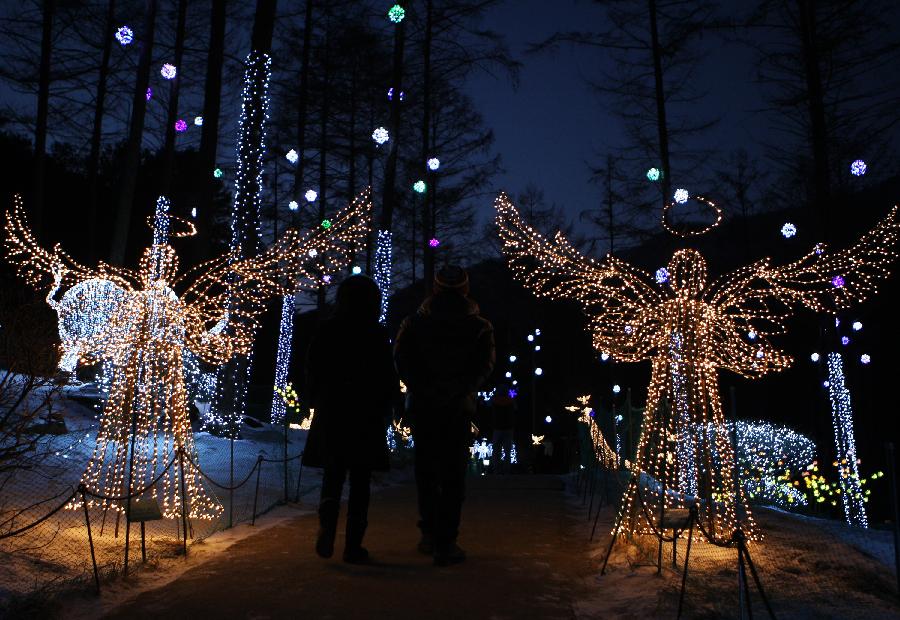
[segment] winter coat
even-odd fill
[[[350,467],[361,466],[376,470],[388,470],[389,458],[385,432],[392,416],[392,402],[399,389],[399,384],[391,355],[390,343],[386,330],[375,321],[362,323],[339,315],[321,323],[308,352],[305,393],[314,414],[302,460],[304,465],[315,467],[338,466]]]
[[[417,431],[435,432],[453,437],[468,436],[470,423],[474,414],[477,390],[491,374],[495,360],[494,338],[492,324],[480,316],[478,304],[458,293],[450,291],[435,294],[424,302],[417,312],[402,323],[395,345],[394,358],[401,378],[407,386],[407,405],[414,436]]]

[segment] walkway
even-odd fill
[[[332,560],[320,560],[313,551],[317,522],[312,515],[297,518],[240,541],[224,553],[192,569],[170,585],[144,593],[114,611],[108,618],[363,618],[470,619],[575,618],[578,601],[588,598],[590,568],[583,535],[568,507],[561,480],[552,476],[473,477],[464,509],[461,545],[469,552],[467,563],[438,569],[416,551],[417,536],[414,486],[409,483],[386,489],[373,497],[366,544],[376,563],[369,566],[350,566],[341,562],[342,532]]]

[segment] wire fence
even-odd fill
[[[139,521],[148,514],[134,514],[129,525],[126,514],[129,500],[144,493],[112,499],[119,510],[102,508],[99,494],[81,485],[80,479],[90,453],[90,442],[63,436],[52,439],[57,448],[37,467],[0,473],[0,560],[5,568],[0,573],[0,617],[14,615],[62,592],[98,588],[104,580],[147,562],[153,564],[159,559],[189,552],[189,546],[233,525],[255,522],[256,518],[280,503],[303,501],[321,482],[317,471],[303,471],[300,458],[306,432],[266,426],[261,429],[247,429],[243,438],[234,441],[201,433],[196,436],[198,458],[178,455],[159,470],[149,489],[170,469],[189,465],[198,469],[207,491],[221,502],[222,511],[216,519],[182,519],[180,509],[176,517]],[[125,559],[126,531],[128,535],[128,566]]]

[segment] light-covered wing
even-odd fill
[[[725,276],[711,286],[708,300],[738,321],[747,325],[757,323],[761,325],[770,324],[781,330],[782,321],[800,308],[833,313],[863,301],[877,292],[878,285],[890,276],[890,267],[896,256],[900,227],[898,220],[898,210],[896,206],[876,226],[861,237],[852,247],[831,253],[822,243],[798,260],[783,266],[772,266],[770,259],[764,259]]]
[[[66,288],[78,282],[94,278],[107,280],[127,290],[133,290],[135,278],[131,272],[101,263],[94,269],[81,265],[75,261],[57,245],[52,251],[45,250],[38,242],[28,225],[21,197],[16,194],[12,210],[6,212],[5,223],[6,233],[4,242],[7,258],[19,275],[37,290],[43,290],[55,284],[56,288]]]
[[[326,285],[348,266],[354,255],[364,246],[372,208],[370,190],[367,189],[325,225],[321,224],[302,236],[294,230],[289,230],[267,249],[256,257],[240,259],[234,252],[205,263],[186,275],[197,274],[193,283],[182,293],[181,298],[204,331],[194,334],[192,350],[200,356],[199,349],[209,349],[198,340],[205,333],[205,342],[214,344],[225,336],[244,335],[235,343],[241,351],[241,342],[248,346],[266,302],[274,298],[299,289],[314,290]],[[221,325],[224,320],[228,327],[213,333],[214,326]]]
[[[524,283],[536,296],[577,301],[590,320],[595,348],[618,359],[630,361],[647,358],[654,339],[648,335],[658,324],[653,318],[656,307],[664,300],[662,293],[649,284],[653,280],[649,274],[611,256],[600,262],[585,257],[558,231],[551,241],[525,223],[506,194],[502,193],[495,200],[496,220],[503,248],[515,278]]]

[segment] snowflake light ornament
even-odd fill
[[[413,190],[418,193],[421,194],[425,192],[427,188],[426,183],[421,180],[417,180],[413,185]]]
[[[127,26],[121,26],[116,30],[115,37],[120,44],[124,47],[132,43],[134,38],[132,30]]]
[[[292,148],[287,152],[285,156],[289,163],[294,164],[299,160],[299,156],[296,150]]]
[[[175,131],[181,133],[186,131],[187,129],[187,123],[182,119],[178,119],[175,123]]]
[[[316,191],[312,189],[310,189],[305,192],[304,196],[306,200],[310,203],[314,202],[317,199],[318,195]]]
[[[224,174],[222,170],[219,168],[215,168],[213,172],[214,179],[215,178],[222,178],[223,174]]]
[[[797,231],[796,226],[792,223],[786,221],[781,228],[781,234],[786,238],[790,238],[796,235]]]
[[[379,146],[385,144],[389,139],[389,133],[387,129],[383,127],[379,127],[374,130],[372,134],[372,138]]]
[[[651,167],[646,174],[647,179],[652,182],[658,181],[660,177],[660,170],[654,167]]]
[[[291,200],[288,204],[288,206],[289,210],[293,211],[297,211],[299,209],[299,205],[297,201],[295,200]]]
[[[395,4],[389,9],[388,13],[388,17],[390,21],[396,24],[401,22],[405,16],[405,9],[401,6],[399,4]]]
[[[175,78],[177,74],[177,68],[173,65],[169,63],[166,63],[161,66],[160,73],[164,79],[170,80]]]
[[[681,204],[686,203],[689,198],[689,194],[687,190],[682,188],[678,188],[674,193],[674,199],[676,203]]]
[[[440,166],[440,161],[437,157],[432,157],[427,160],[427,166],[429,170],[434,171],[438,170]]]
[[[436,248],[440,245],[440,241],[436,238],[431,238],[429,241],[429,246],[432,248]]]
[[[658,284],[664,284],[669,281],[669,272],[666,267],[662,267],[657,269],[655,273],[655,279]]]
[[[857,159],[851,163],[850,167],[850,171],[852,175],[857,177],[862,176],[866,173],[867,169],[866,163],[862,159]]]

